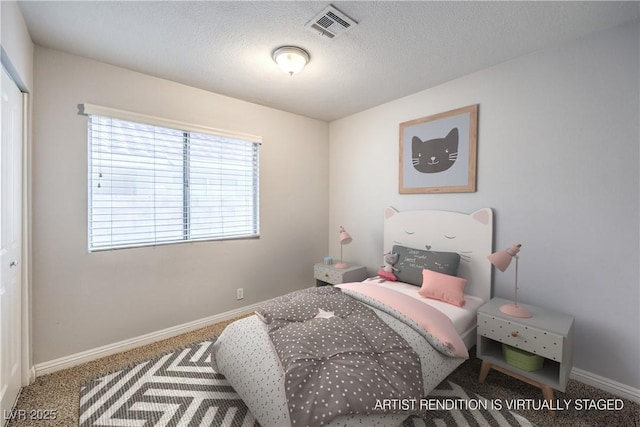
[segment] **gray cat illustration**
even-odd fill
[[[454,164],[457,159],[458,153],[458,128],[453,128],[445,138],[435,138],[430,140],[422,141],[418,136],[414,136],[412,140],[412,163],[416,170],[422,173],[436,173],[444,171],[448,169]]]

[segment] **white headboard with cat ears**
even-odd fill
[[[468,279],[464,293],[479,297],[487,302],[491,297],[491,265],[487,258],[493,251],[493,212],[491,208],[483,208],[469,214],[438,210],[417,210],[401,212],[392,207],[387,207],[385,211],[384,232],[384,252],[390,251],[395,244],[416,249],[458,253],[460,257],[458,276]]]

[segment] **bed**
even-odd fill
[[[493,211],[488,207],[469,214],[434,210],[407,211],[401,212],[389,206],[384,212],[384,251],[395,251],[401,253],[400,261],[394,266],[398,281],[393,281],[372,277],[361,283],[338,285],[341,294],[356,297],[368,306],[382,322],[408,343],[418,357],[421,370],[421,397],[425,396],[465,360],[459,353],[465,352],[475,344],[475,322],[477,309],[491,298],[491,267],[486,258],[493,250]],[[293,413],[287,402],[285,387],[285,374],[269,331],[272,326],[265,323],[264,312],[251,316],[228,325],[215,343],[213,362],[217,371],[224,375],[263,427],[292,425]],[[441,339],[436,332],[425,332],[416,327],[416,322],[397,312],[391,301],[374,301],[372,295],[359,294],[364,290],[378,295],[410,299],[414,308],[435,311],[454,329],[459,341]],[[407,412],[396,413],[378,412],[365,414],[334,414],[330,421],[319,421],[316,425],[339,426],[385,426],[400,425],[407,417]],[[427,272],[422,259],[426,252],[438,268],[449,269],[449,256],[456,253],[459,260],[455,275],[447,275],[447,281],[465,281],[462,307],[457,306],[458,293],[454,292],[454,299],[450,301],[448,292],[443,296],[439,293],[443,287],[438,285],[432,290],[425,284],[435,276],[440,284],[441,272]],[[441,299],[426,298],[420,293],[425,289]],[[324,293],[336,294],[333,289]]]

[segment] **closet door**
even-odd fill
[[[22,363],[22,328],[21,324],[22,290],[22,203],[23,199],[22,172],[23,121],[22,94],[3,67],[1,86],[1,117],[0,170],[0,410],[4,420],[14,404],[21,387]]]

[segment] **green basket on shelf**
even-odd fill
[[[504,344],[502,344],[502,352],[505,360],[508,364],[525,371],[533,371],[541,369],[543,366],[544,358],[540,356],[514,347]]]

